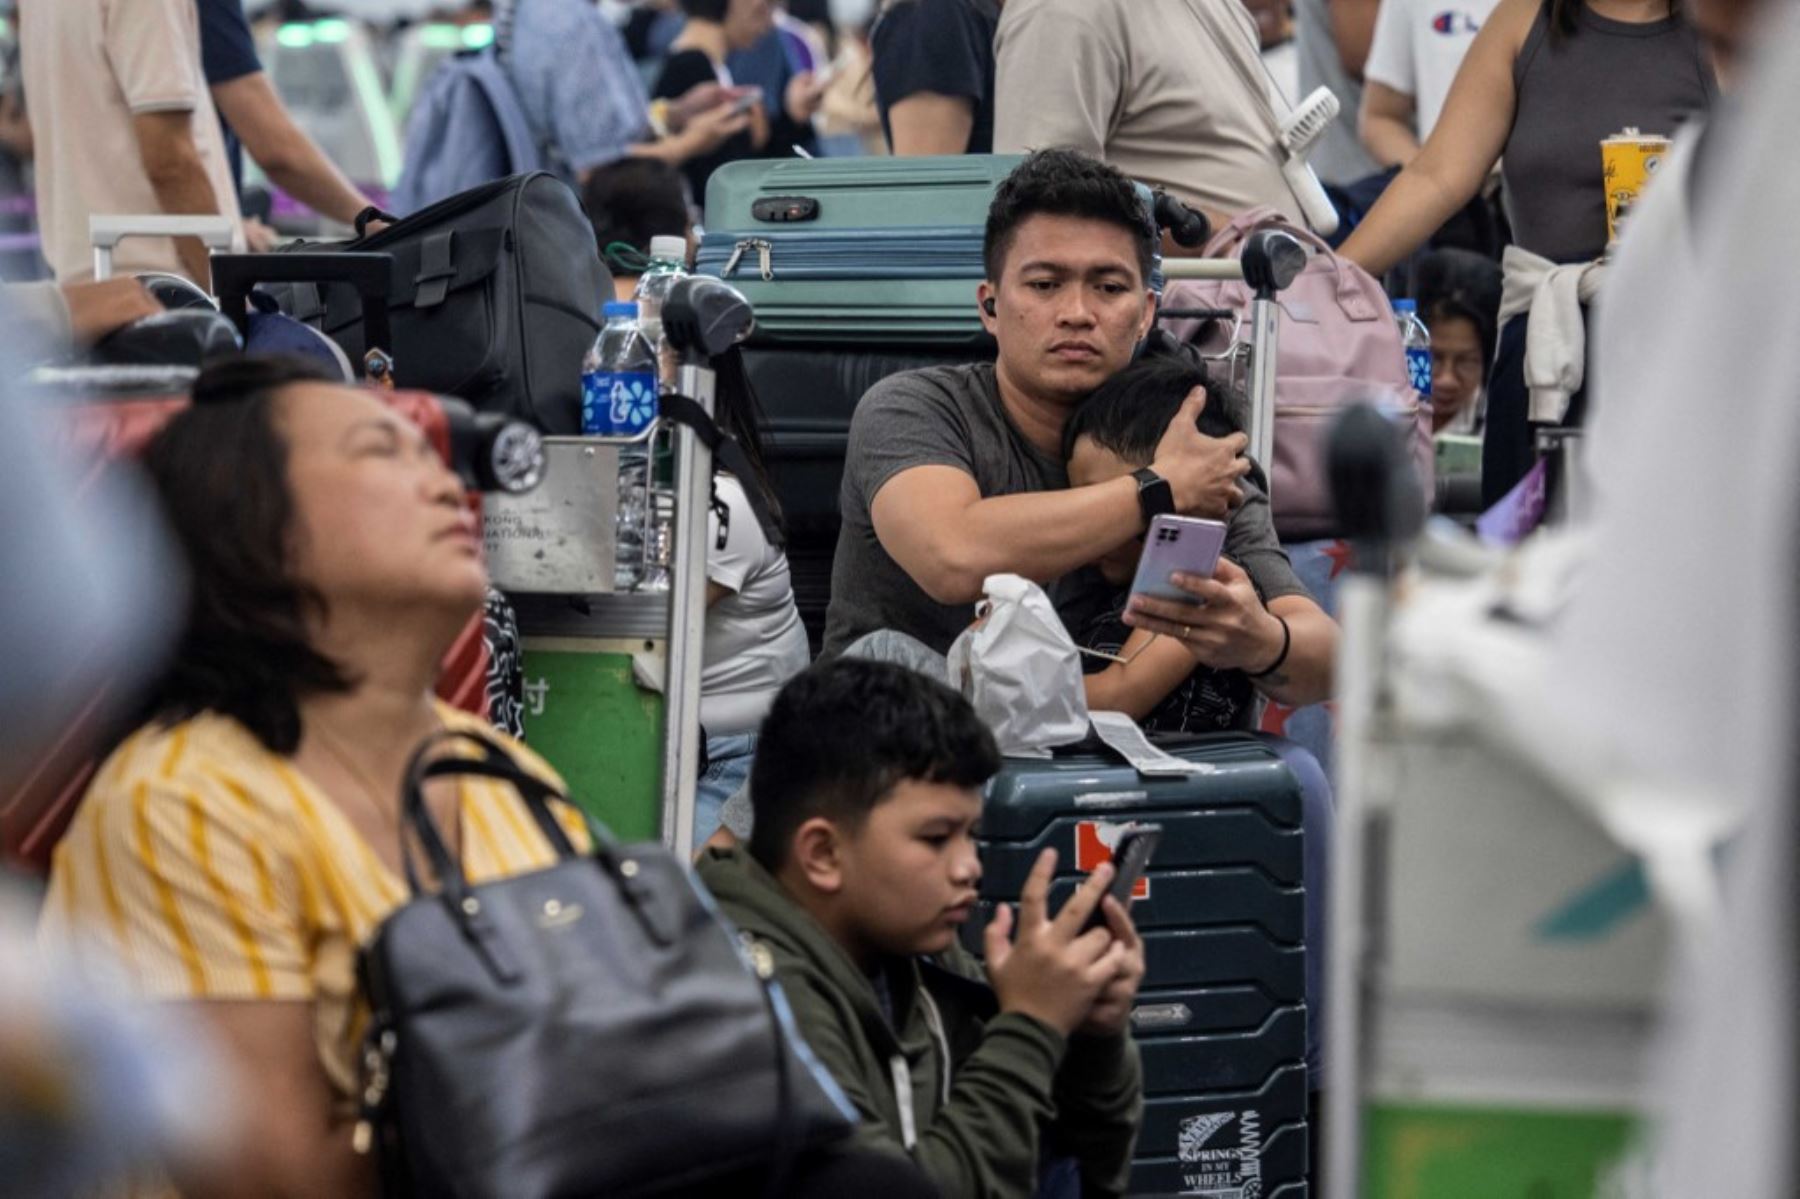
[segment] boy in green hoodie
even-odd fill
[[[1104,865],[1053,916],[1047,908],[1055,851],[1039,858],[1015,912],[1003,905],[985,934],[986,969],[960,948],[955,931],[972,913],[981,873],[975,838],[984,785],[1002,763],[991,735],[961,695],[917,673],[888,663],[842,658],[818,664],[787,683],[764,723],[751,781],[755,818],[749,849],[707,850],[698,871],[724,911],[776,968],[807,1042],[859,1109],[863,1143],[911,1157],[950,1199],[1029,1198],[1048,1146],[1077,1163],[1083,1196],[1123,1196],[1142,1104],[1138,1055],[1129,1035],[1129,1012],[1145,969],[1143,948],[1125,909],[1104,893],[1113,871]],[[1097,906],[1104,923],[1084,932]]]

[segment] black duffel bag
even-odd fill
[[[498,180],[445,199],[376,233],[345,242],[300,244],[295,249],[358,251],[392,255],[395,266],[389,301],[396,385],[455,395],[482,409],[529,419],[553,435],[580,433],[581,361],[599,332],[601,305],[613,297],[610,275],[599,258],[592,230],[572,189],[552,175],[540,172]],[[364,352],[361,300],[348,285],[288,284],[269,288],[283,311],[324,331],[357,363]]]

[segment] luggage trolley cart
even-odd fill
[[[664,415],[636,437],[551,437],[545,439],[546,484],[535,494],[489,500],[484,532],[493,579],[518,607],[525,659],[525,714],[527,740],[562,770],[574,796],[623,839],[659,837],[678,854],[692,855],[705,603],[705,527],[711,501],[714,356],[737,343],[751,325],[751,308],[734,289],[700,277],[679,284],[663,309],[664,330],[680,358],[675,394],[697,406],[707,422],[670,420],[667,397]],[[674,539],[668,592],[619,593],[615,588],[615,520],[620,452],[636,444],[652,449],[665,438],[674,448]]]
[[[1355,545],[1355,571],[1341,594],[1340,698],[1323,1195],[1330,1199],[1395,1195],[1596,1197],[1618,1193],[1636,1125],[1645,1061],[1675,926],[1656,900],[1657,864],[1635,849],[1629,810],[1652,796],[1622,796],[1504,688],[1483,689],[1475,668],[1521,669],[1502,652],[1468,651],[1469,638],[1496,636],[1467,628],[1456,635],[1467,663],[1432,664],[1406,651],[1406,609],[1436,584],[1426,577],[1396,600],[1395,568],[1418,534],[1416,481],[1381,417],[1362,408],[1349,412],[1333,435],[1329,460],[1333,489]],[[1473,576],[1492,567],[1434,532],[1418,543],[1421,562],[1441,576]],[[1527,637],[1510,618],[1493,622],[1509,638]],[[1408,681],[1425,669],[1441,672],[1426,689]]]
[[[89,217],[90,240],[94,250],[94,277],[97,282],[112,276],[114,252],[121,241],[135,237],[197,237],[210,250],[231,250],[236,232],[230,219],[223,216],[176,216],[153,214],[96,214]]]
[[[653,838],[661,833],[663,759],[657,748],[666,727],[664,676],[669,669],[671,592],[618,593],[614,578],[620,453],[635,445],[647,448],[667,434],[660,420],[635,438],[546,437],[546,479],[536,493],[489,505],[484,517],[484,534],[491,579],[510,599],[519,615],[523,672],[522,723],[528,744],[554,763],[586,810],[626,841]]]

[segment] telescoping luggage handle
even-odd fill
[[[357,252],[297,253],[215,255],[212,260],[214,287],[222,312],[238,327],[240,334],[248,335],[249,292],[260,283],[346,284],[355,287],[362,302],[364,345],[370,354],[380,353],[391,369],[392,344],[388,302],[394,271],[393,256],[385,253]]]
[[[96,214],[89,217],[90,241],[94,250],[94,277],[98,282],[112,277],[113,252],[121,241],[134,237],[196,237],[210,250],[231,250],[235,235],[235,226],[229,218],[221,215]]]

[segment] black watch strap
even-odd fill
[[[1173,514],[1175,510],[1172,491],[1168,482],[1148,466],[1134,472],[1132,477],[1137,481],[1139,505],[1146,525],[1157,516]]]

